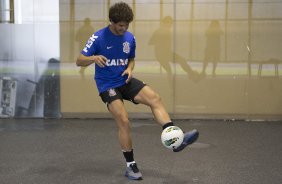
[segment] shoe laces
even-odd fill
[[[134,173],[138,173],[139,171],[139,170],[136,163],[134,163],[130,165],[130,167]]]

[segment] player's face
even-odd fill
[[[127,30],[129,26],[129,23],[125,22],[121,22],[115,23],[112,22],[110,26],[111,31],[116,35],[123,35]]]

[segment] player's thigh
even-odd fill
[[[119,99],[117,99],[113,101],[109,104],[108,103],[108,108],[110,112],[113,116],[115,120],[122,121],[126,121],[128,118],[128,114],[125,108],[123,101]]]
[[[139,93],[135,96],[134,101],[137,101],[135,102],[143,104],[147,105],[151,105],[154,101],[159,99],[159,95],[149,86],[144,86]]]

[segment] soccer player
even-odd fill
[[[134,35],[127,31],[129,24],[133,19],[134,16],[131,7],[122,1],[111,6],[109,10],[109,16],[110,24],[92,35],[78,57],[76,62],[77,66],[88,66],[95,63],[95,79],[99,94],[102,100],[107,106],[109,111],[112,115],[117,124],[118,128],[119,141],[121,146],[122,151],[126,161],[126,169],[125,176],[133,180],[141,180],[142,176],[134,159],[131,135],[131,125],[128,118],[128,114],[125,108],[123,100],[128,100],[135,104],[144,104],[150,107],[156,121],[164,128],[174,125],[161,100],[160,96],[150,87],[143,82],[133,77],[132,73],[136,62],[134,61],[136,44]],[[192,131],[185,133],[183,143],[172,151],[178,152],[184,149],[187,145],[191,144],[197,140],[199,134],[197,130],[192,130]]]

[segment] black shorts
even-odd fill
[[[146,84],[143,82],[135,78],[132,78],[128,83],[122,86],[115,88],[108,89],[107,91],[100,93],[100,96],[103,102],[107,104],[109,104],[113,101],[117,99],[119,99],[123,101],[123,99],[133,102],[135,104],[139,104],[134,101],[134,98]]]

